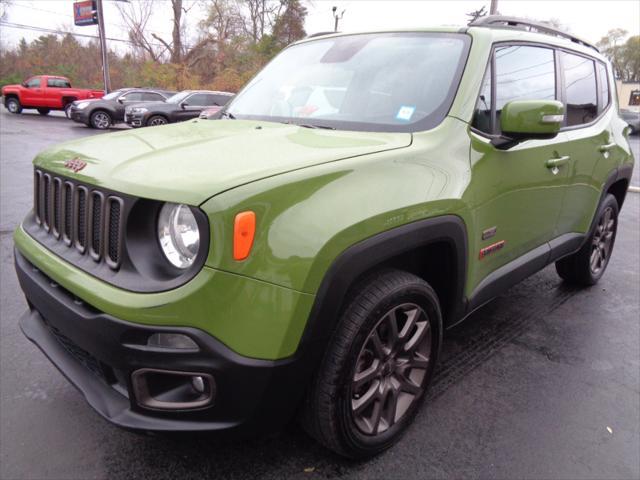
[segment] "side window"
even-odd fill
[[[220,106],[224,106],[229,102],[232,97],[231,95],[215,95],[214,104]]]
[[[32,78],[28,80],[26,84],[28,88],[39,88],[41,85],[41,79],[39,78]]]
[[[492,63],[490,62],[485,75],[475,109],[472,125],[475,128],[483,132],[491,134],[493,130],[491,123],[492,112],[491,101],[491,89],[492,67]]]
[[[61,79],[52,78],[48,78],[47,81],[47,87],[54,88],[70,88],[70,85],[68,81]]]
[[[121,100],[127,102],[138,102],[143,101],[143,93],[141,92],[130,92],[121,97]]]
[[[192,106],[204,106],[209,105],[207,102],[209,95],[203,94],[194,94],[190,96],[185,100],[185,101],[187,105]]]
[[[142,93],[142,100],[146,102],[150,102],[163,101],[166,99],[161,95],[156,93],[150,92],[146,92]]]
[[[610,97],[608,79],[607,70],[605,65],[597,61],[596,66],[598,73],[598,80],[600,87],[600,97],[598,105],[598,113],[600,113],[608,107],[610,103]]]
[[[594,61],[588,58],[572,54],[565,52],[561,52],[562,64],[564,73],[566,104],[567,125],[572,126],[584,124],[591,122],[597,117],[597,93],[596,80],[594,66]]]
[[[556,99],[556,83],[554,51],[548,48],[519,45],[500,47],[495,50],[496,108],[496,129],[499,130],[500,122],[500,113],[505,104],[514,100],[551,100]]]

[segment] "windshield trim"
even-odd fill
[[[440,106],[428,116],[416,122],[405,124],[388,124],[365,122],[332,120],[323,118],[280,117],[263,115],[253,115],[238,113],[232,111],[233,104],[245,91],[252,87],[255,79],[268,64],[253,77],[233,98],[224,108],[224,112],[231,112],[235,118],[242,119],[297,125],[301,123],[313,124],[315,119],[324,126],[344,131],[415,133],[432,129],[439,125],[446,117],[451,109],[462,79],[468,60],[472,42],[472,36],[465,32],[447,32],[400,31],[379,33],[364,32],[337,36],[344,37],[363,35],[405,36],[410,35],[440,38],[455,38],[463,40],[463,47],[448,91]],[[269,63],[273,62],[278,56],[290,49],[317,41],[325,41],[328,37],[319,37],[315,39],[289,45]]]

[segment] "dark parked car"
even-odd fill
[[[124,88],[112,92],[106,95],[102,99],[96,100],[86,100],[73,102],[69,115],[72,120],[97,129],[107,129],[112,125],[124,121],[125,107],[132,104],[164,102],[163,101],[172,96],[175,92],[153,89],[129,88]]]
[[[233,97],[233,93],[202,90],[196,91],[187,90],[177,93],[165,102],[160,102],[142,105],[131,105],[126,108],[125,122],[134,127],[161,125],[183,121],[198,117],[202,111],[209,107],[223,107]]]
[[[640,108],[631,106],[631,107],[625,109],[621,109],[620,112],[621,117],[630,125],[632,134],[636,134],[640,132]]]

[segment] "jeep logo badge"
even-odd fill
[[[70,159],[65,161],[64,166],[69,169],[76,173],[83,169],[87,164],[87,163],[81,160],[79,159],[81,158],[75,157],[77,158]]]

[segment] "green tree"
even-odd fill
[[[640,78],[639,66],[640,58],[640,36],[632,36],[625,41],[624,40],[628,33],[626,30],[618,28],[609,31],[597,44],[598,48],[612,63],[615,75],[619,79],[623,81],[638,81]]]

